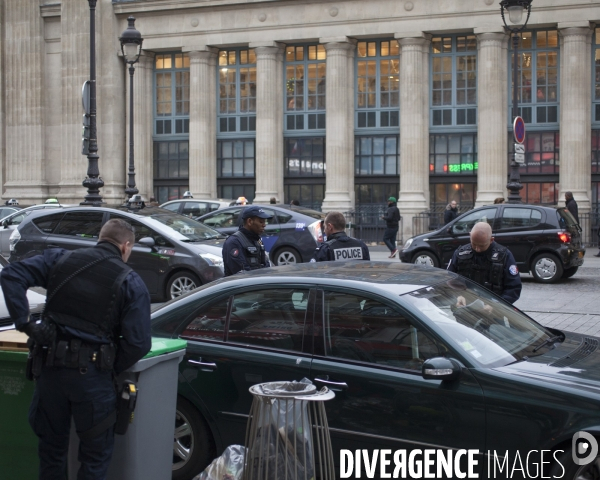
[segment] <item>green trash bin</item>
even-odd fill
[[[37,438],[31,429],[28,420],[28,411],[34,389],[34,383],[25,379],[27,351],[4,351],[0,345],[0,478],[24,480],[36,480],[38,476]]]
[[[122,380],[131,379],[137,384],[138,394],[133,423],[129,427],[125,435],[116,435],[114,451],[107,478],[111,480],[125,479],[130,480],[167,480],[171,478],[173,457],[173,438],[175,422],[178,376],[178,365],[184,356],[187,342],[183,340],[152,338],[152,350],[141,360],[118,377]],[[77,456],[79,440],[72,425],[70,440],[68,468],[69,478],[76,479],[79,466]]]

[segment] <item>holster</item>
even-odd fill
[[[133,422],[134,416],[134,412],[137,400],[137,396],[138,392],[135,383],[126,379],[123,384],[117,400],[117,417],[114,429],[114,433],[120,435],[124,435],[128,428],[129,424]]]

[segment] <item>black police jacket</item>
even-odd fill
[[[224,264],[224,275],[227,276],[233,275],[243,270],[253,270],[263,268],[270,267],[270,263],[268,259],[260,236],[242,227],[236,232],[227,238],[222,249],[222,253]]]
[[[516,262],[512,254],[507,248],[493,242],[485,252],[478,253],[473,250],[470,244],[464,245],[456,250],[448,266],[448,270],[459,274],[481,285],[497,294],[512,304],[519,299],[522,286]]]
[[[368,248],[365,243],[357,239],[347,236],[345,232],[338,232],[331,235],[326,242],[318,246],[310,262],[335,261],[358,260],[370,260],[370,256]]]

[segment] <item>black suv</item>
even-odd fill
[[[583,263],[585,249],[581,241],[581,229],[575,219],[566,208],[553,208],[536,205],[514,204],[502,204],[480,207],[465,213],[440,229],[410,238],[401,250],[400,258],[402,262],[446,267],[457,248],[470,242],[469,233],[476,222],[486,221],[492,227],[494,238],[497,243],[510,249],[521,272],[531,272],[536,281],[543,283],[553,283],[562,278],[568,278],[574,275]]]
[[[189,218],[158,207],[148,207],[137,209],[121,206],[112,208],[77,206],[34,211],[21,222],[17,230],[13,230],[10,239],[10,262],[18,261],[43,252],[46,248],[62,248],[70,250],[92,246],[96,243],[102,225],[110,219],[119,218],[127,221],[135,227],[135,243],[128,263],[140,276],[148,288],[153,301],[175,298],[199,286],[210,282],[223,276],[222,245],[226,237],[208,226]]]

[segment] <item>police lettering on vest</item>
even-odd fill
[[[334,252],[335,260],[363,260],[362,248],[360,247],[340,248],[333,248]]]
[[[330,236],[331,238],[326,242],[318,246],[311,262],[332,261],[367,260],[370,260],[368,248],[364,242],[346,235],[345,232],[336,232]]]

